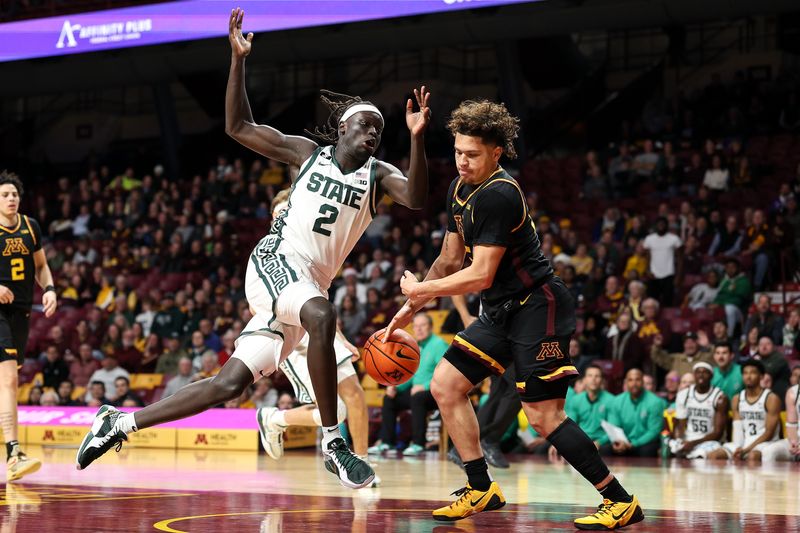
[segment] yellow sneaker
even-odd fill
[[[637,498],[634,495],[631,502],[614,502],[608,499],[604,499],[597,512],[591,515],[574,520],[574,524],[577,529],[584,530],[611,530],[619,528],[642,521],[645,517]]]
[[[34,473],[41,467],[41,460],[28,458],[24,453],[20,452],[8,458],[7,465],[7,481],[14,481],[19,479],[26,475]]]
[[[493,481],[487,491],[481,491],[471,488],[469,484],[465,487],[454,492],[452,495],[459,496],[458,500],[448,506],[437,509],[432,512],[433,518],[440,521],[456,521],[484,511],[492,511],[502,508],[506,503],[505,499],[497,483]]]

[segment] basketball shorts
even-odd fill
[[[560,398],[565,398],[570,379],[579,373],[569,357],[569,342],[576,326],[574,303],[572,297],[559,277],[554,277],[520,299],[518,308],[498,322],[485,312],[465,330],[457,334],[444,357],[475,385],[493,373],[500,376],[513,362],[517,390],[523,402],[534,402]]]
[[[298,257],[288,253],[274,254],[254,254],[249,257],[245,279],[245,292],[250,308],[254,315],[236,341],[236,348],[231,357],[241,360],[252,372],[255,380],[273,373],[284,359],[293,351],[305,334],[300,319],[300,310],[309,300],[320,297],[327,299],[327,293],[313,277],[306,263]]]
[[[280,365],[293,387],[298,401],[303,404],[316,403],[316,397],[311,380],[306,353],[308,338],[306,334],[297,347]],[[356,371],[352,361],[352,354],[337,337],[334,341],[334,347],[337,363],[337,384],[350,377],[356,375]]]
[[[765,451],[769,449],[770,446],[778,443],[781,441],[770,441],[761,443],[755,446],[752,451],[757,451],[761,453],[763,458]],[[733,458],[733,456],[737,448],[735,444],[731,442],[727,442],[722,446],[729,458]]]
[[[692,449],[686,456],[687,459],[703,459],[707,458],[708,454],[724,446],[716,441],[706,441],[699,444]]]
[[[30,309],[15,308],[8,305],[2,305],[0,308],[0,362],[12,360],[17,362],[18,366],[23,363],[26,346],[29,334],[30,318]]]

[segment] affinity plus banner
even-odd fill
[[[201,39],[226,36],[230,11],[238,6],[245,10],[244,31],[255,33],[423,14],[528,2],[532,0],[351,0],[347,1],[331,0],[186,0],[173,2],[0,24],[0,62]]]

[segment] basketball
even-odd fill
[[[410,334],[403,330],[394,330],[386,343],[381,340],[384,332],[380,331],[373,334],[366,342],[364,349],[364,359],[367,372],[377,383],[388,386],[394,386],[404,383],[410,379],[418,369],[420,361],[420,356],[418,344]]]

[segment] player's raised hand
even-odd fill
[[[42,301],[43,309],[45,316],[49,318],[55,313],[57,305],[57,299],[55,291],[50,290],[44,293],[42,297]]]
[[[230,40],[233,55],[239,58],[244,58],[250,53],[252,46],[253,32],[248,33],[246,39],[242,32],[242,25],[244,14],[242,9],[237,7],[233,9],[229,21],[229,42]]]
[[[414,291],[420,283],[417,278],[414,274],[407,270],[406,270],[403,277],[400,281],[401,290],[404,295],[410,298],[414,298],[416,295]]]
[[[413,136],[417,136],[423,134],[430,120],[431,112],[429,105],[430,92],[427,89],[425,85],[420,88],[413,90],[416,101],[420,111],[414,112],[414,103],[411,98],[407,100],[406,111],[406,119],[408,128]]]

